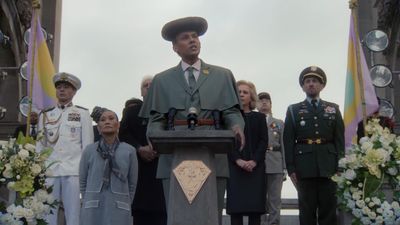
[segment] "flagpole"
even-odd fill
[[[37,23],[38,15],[40,7],[40,4],[38,0],[32,0],[32,10],[33,22],[30,29],[30,34],[33,39],[33,43],[32,41],[33,46],[28,46],[32,48],[31,57],[30,72],[29,87],[30,87],[28,95],[29,102],[28,103],[28,108],[27,123],[25,137],[31,136],[30,135],[30,125],[32,108],[33,82],[35,74],[35,60],[36,52],[37,32]]]
[[[366,104],[365,100],[364,85],[363,77],[361,69],[361,62],[362,64],[360,57],[360,47],[359,45],[360,41],[358,27],[358,0],[350,0],[349,3],[349,7],[350,7],[353,20],[354,31],[355,35],[356,43],[353,44],[355,44],[357,65],[357,75],[360,88],[361,105],[362,109],[363,126],[365,130],[367,118]]]

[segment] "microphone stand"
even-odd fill
[[[221,128],[221,114],[219,110],[216,109],[212,111],[212,116],[214,120],[214,125],[216,130],[220,130]]]
[[[168,112],[167,119],[167,130],[175,130],[174,125],[174,119],[177,111],[176,108],[170,108]]]
[[[197,113],[197,109],[193,107],[191,107],[190,109],[189,107],[189,112],[187,116],[187,119],[188,127],[190,130],[194,130],[198,122],[197,116],[198,117]]]

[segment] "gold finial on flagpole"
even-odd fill
[[[358,6],[358,0],[349,0],[349,8],[352,9],[359,7]]]
[[[32,0],[32,8],[35,9],[40,9],[40,0]]]

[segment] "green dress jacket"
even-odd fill
[[[231,129],[232,126],[238,125],[244,130],[244,121],[240,111],[241,106],[234,77],[230,70],[216,66],[207,64],[201,61],[201,70],[195,88],[191,91],[184,75],[181,64],[160,73],[155,76],[144,101],[139,117],[149,118],[149,121],[147,133],[157,130],[165,130],[167,125],[166,115],[171,108],[175,108],[177,112],[174,119],[186,120],[189,108],[194,107],[198,110],[198,119],[213,119],[211,111],[218,110],[221,112],[223,125],[225,129]],[[171,169],[172,157],[165,155],[161,155],[159,161],[157,172],[157,178],[169,178]],[[226,155],[217,154],[216,172],[218,177],[228,177],[229,174]],[[214,126],[201,126],[196,129],[214,129]],[[175,129],[188,129],[184,125]]]
[[[320,100],[318,106],[315,110],[306,99],[305,101],[289,106],[287,112],[285,121],[284,138],[285,156],[288,173],[291,174],[295,172],[298,178],[331,177],[338,169],[338,161],[344,153],[344,126],[341,114],[338,105],[333,103]],[[311,140],[314,142],[310,144],[306,142]],[[321,143],[315,143],[319,139]]]

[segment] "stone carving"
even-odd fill
[[[196,160],[185,160],[180,163],[173,171],[173,172],[179,183],[186,197],[190,204],[191,204],[198,193],[207,179],[211,172],[211,171],[202,161]]]
[[[378,26],[379,28],[384,30],[384,31],[388,32],[392,26],[394,22],[394,20],[400,13],[400,0],[382,0],[377,2],[375,5],[377,7],[378,11]]]
[[[30,23],[32,16],[32,4],[30,0],[17,0],[16,3],[16,5],[21,23],[24,27],[26,30],[29,26],[30,28]]]

